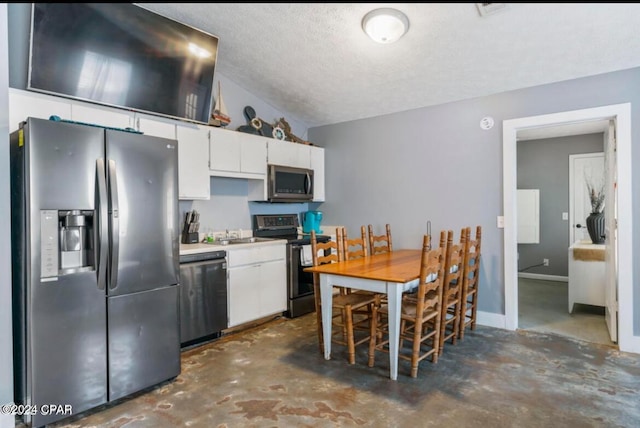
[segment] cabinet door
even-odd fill
[[[229,269],[229,286],[228,295],[229,303],[228,307],[229,311],[229,326],[231,327],[261,318],[259,287],[260,269],[260,265],[250,265],[247,266]]]
[[[210,170],[232,172],[240,172],[240,161],[241,157],[240,150],[240,145],[238,141],[238,137],[236,132],[217,128],[211,128],[210,153]]]
[[[249,173],[266,175],[267,169],[267,140],[263,137],[259,137],[248,134],[240,136],[240,147],[241,171],[244,173]]]
[[[176,121],[153,116],[142,115],[144,114],[135,113],[135,129],[147,135],[172,139],[176,139]]]
[[[310,146],[302,144],[272,139],[268,139],[268,163],[271,164],[303,168],[310,168]]]
[[[177,125],[178,155],[179,167],[179,199],[193,200],[194,199],[210,199],[210,180],[208,159],[209,147],[209,129],[201,125]]]
[[[26,91],[18,90],[9,88],[9,131],[12,132],[19,129],[19,124],[25,121],[29,117],[44,119],[49,119],[51,115],[56,115],[63,119],[71,119],[71,102],[65,99]]]
[[[321,202],[325,201],[325,175],[324,170],[325,158],[324,154],[325,154],[324,148],[310,146],[311,162],[311,167],[314,171],[314,196],[313,201]]]
[[[286,260],[270,262],[261,264],[259,284],[260,298],[262,316],[265,316],[285,311],[287,307],[287,291]]]
[[[74,102],[71,107],[71,119],[75,121],[89,123],[104,126],[125,129],[123,128],[133,127],[134,117],[134,113],[123,110],[119,110],[111,108],[100,107],[90,104]]]

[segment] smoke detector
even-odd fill
[[[505,10],[509,6],[505,3],[476,3],[479,12],[481,16],[485,16],[497,13]]]

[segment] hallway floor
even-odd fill
[[[509,331],[480,326],[455,346],[448,345],[437,364],[421,361],[417,380],[409,377],[409,362],[400,360],[398,381],[389,380],[388,354],[377,355],[375,368],[366,367],[366,349],[358,347],[356,365],[348,365],[343,348],[334,349],[333,360],[325,361],[319,352],[315,327],[315,313],[294,319],[280,318],[253,329],[227,336],[183,353],[181,374],[175,379],[144,393],[137,394],[114,405],[104,406],[73,420],[51,425],[57,428],[94,427],[235,427],[447,427],[559,427],[640,426],[640,357],[607,347],[545,334]]]
[[[564,282],[519,278],[518,283],[518,298],[519,302],[518,319],[519,328],[537,332],[557,334],[571,338],[615,347],[617,345],[611,341],[605,320],[603,307],[579,304],[574,304],[573,312],[569,315],[568,308],[568,283]]]

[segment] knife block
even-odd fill
[[[182,234],[182,238],[181,243],[186,244],[191,244],[198,243],[199,236],[199,232],[195,232],[189,233],[183,232]]]

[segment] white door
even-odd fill
[[[609,331],[610,337],[613,342],[617,342],[618,301],[617,290],[617,278],[618,274],[617,269],[618,264],[617,255],[617,168],[615,152],[616,147],[615,134],[615,124],[613,120],[610,120],[608,129],[604,134],[606,156],[605,167],[605,198],[605,234],[606,238],[605,243],[605,320]]]
[[[569,176],[570,208],[570,245],[579,240],[590,240],[586,225],[586,219],[591,211],[591,206],[585,179],[590,179],[596,186],[604,184],[604,152],[596,153],[573,155],[569,155],[569,168],[570,172]]]

